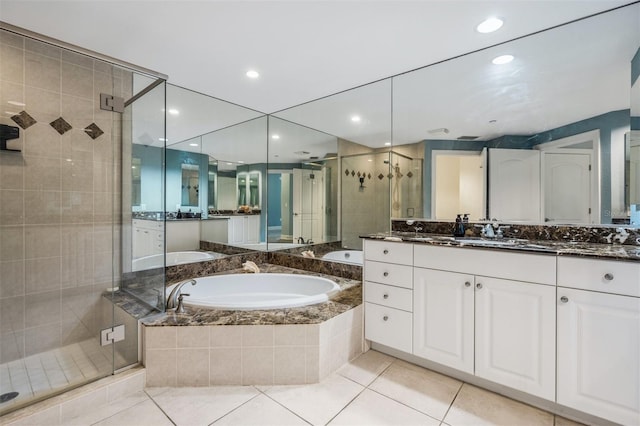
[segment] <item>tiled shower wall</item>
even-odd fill
[[[0,363],[91,338],[98,338],[98,329],[103,326],[99,306],[102,293],[113,285],[112,276],[118,277],[119,242],[117,238],[120,216],[120,115],[99,109],[99,93],[107,93],[128,98],[131,93],[132,74],[104,62],[0,30],[0,123],[20,127],[20,139],[9,142],[9,147],[22,150],[18,152],[0,151]]]

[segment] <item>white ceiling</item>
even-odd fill
[[[419,67],[630,2],[625,0],[485,1],[479,0],[389,1],[119,1],[0,0],[0,20],[169,75],[172,83],[268,113],[372,81]],[[491,14],[505,18],[505,26],[494,34],[479,34],[473,28]],[[258,80],[248,80],[244,74],[251,67],[262,73]]]

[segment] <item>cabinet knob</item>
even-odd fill
[[[612,281],[614,279],[614,275],[610,273],[606,273],[604,276],[604,279],[607,281]]]
[[[383,275],[384,277],[388,277],[389,273],[388,272],[384,272]]]
[[[389,295],[388,294],[384,294],[383,297],[384,299],[388,299],[389,297]]]
[[[567,303],[569,299],[567,298],[569,297],[563,296],[560,299],[560,301],[563,303]]]
[[[386,249],[384,249],[383,252],[383,254],[386,254],[384,255],[388,254],[389,251]]]
[[[476,286],[477,289],[482,289],[483,285],[481,283],[477,283]]]
[[[383,315],[383,320],[386,321],[388,320],[388,316],[386,314],[384,317]]]
[[[468,281],[464,283],[465,287],[470,287],[471,285],[472,284]]]

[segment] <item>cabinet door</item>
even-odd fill
[[[419,268],[414,268],[414,290],[413,327],[414,333],[413,342],[414,355],[473,374],[474,370],[474,277],[470,275]]]
[[[245,237],[245,217],[241,216],[231,217],[229,221],[229,243],[235,243],[237,244],[246,242]]]
[[[247,241],[245,242],[252,243],[260,243],[260,216],[256,215],[248,216],[246,221],[247,225],[246,234]]]
[[[476,330],[475,353],[475,372],[477,376],[550,400],[555,400],[555,287],[477,276],[475,296],[475,320]]]
[[[558,403],[570,407],[622,424],[636,425],[640,424],[640,299],[638,298],[562,288],[558,288],[557,320],[558,324]]]

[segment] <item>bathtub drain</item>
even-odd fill
[[[8,402],[9,401],[15,398],[19,395],[19,392],[9,392],[0,395],[0,403]]]

